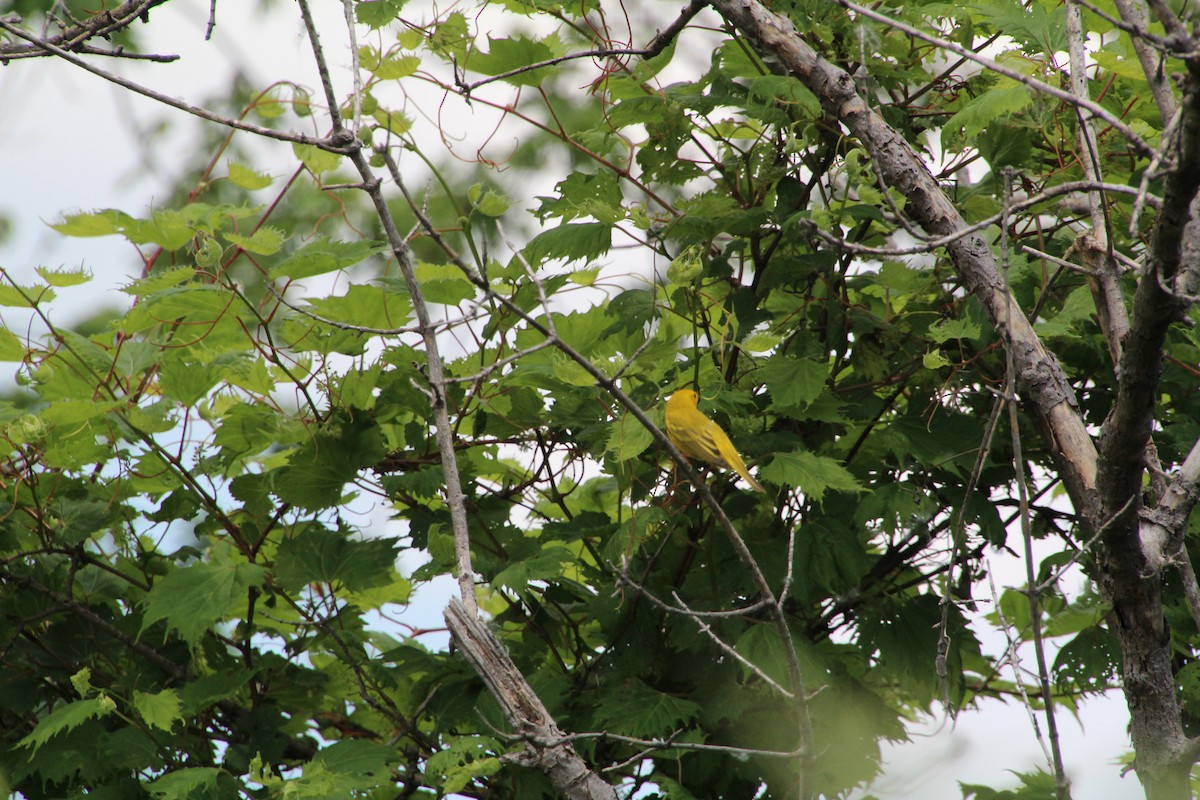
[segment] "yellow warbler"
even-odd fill
[[[726,433],[721,427],[698,410],[698,395],[694,390],[682,389],[672,394],[666,405],[666,432],[669,439],[686,457],[698,459],[713,465],[734,471],[748,482],[755,491],[764,492],[764,488],[750,473]]]

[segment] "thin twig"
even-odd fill
[[[1086,192],[1091,222],[1091,232],[1078,240],[1084,262],[1093,269],[1087,281],[1092,294],[1101,330],[1105,338],[1114,367],[1120,363],[1122,343],[1129,329],[1129,322],[1116,261],[1112,256],[1111,221],[1108,215],[1104,194],[1094,188]],[[1070,90],[1080,100],[1090,99],[1082,14],[1078,5],[1068,0],[1065,11],[1070,73]],[[1102,178],[1099,148],[1093,120],[1088,118],[1076,107],[1081,155],[1080,160],[1085,179],[1098,184]]]
[[[654,37],[646,48],[602,48],[568,54],[548,59],[503,72],[468,84],[456,79],[455,83],[458,90],[467,99],[475,89],[485,85],[573,60],[585,58],[611,58],[621,56],[633,56],[648,59],[659,55],[701,9],[707,5],[706,0],[692,0],[672,23]]]
[[[180,56],[176,54],[161,54],[128,52],[122,47],[109,49],[86,45],[81,45],[71,48],[70,52],[85,55],[92,55],[110,58],[159,63],[172,63],[179,60]],[[0,63],[31,58],[43,58],[53,55],[36,46],[32,46],[28,49],[11,54],[0,55]]]
[[[1178,105],[1164,66],[1162,55],[1147,44],[1148,35],[1140,33],[1134,33],[1131,41],[1158,107],[1162,120],[1168,120],[1173,118]],[[1134,30],[1143,31],[1149,27],[1148,10],[1142,0],[1115,0],[1115,5],[1123,20]]]
[[[1177,108],[1161,134],[1159,146],[1153,154],[1147,167],[1143,172],[1136,194],[1128,228],[1130,236],[1136,237],[1142,211],[1149,198],[1148,188],[1151,181],[1160,177],[1159,167],[1165,162],[1172,147],[1176,142],[1176,133],[1183,116],[1183,108]]]
[[[1042,640],[1040,595],[1036,590],[1032,529],[1029,507],[1029,494],[1024,463],[1017,402],[1015,394],[1017,378],[1013,342],[1005,341],[1006,365],[1005,404],[1008,410],[1015,481],[1017,486],[1021,529],[1024,545],[1024,557],[1031,629],[1041,693],[1046,717],[1057,800],[1070,800],[1070,787],[1063,765],[1054,703],[1044,645]],[[1001,271],[1008,289],[1008,224],[1001,224]],[[1004,170],[1003,207],[1007,210],[1011,198],[1012,170],[1010,166]],[[1007,323],[1004,328],[1005,336],[1010,327]]]
[[[1014,677],[1013,684],[1023,704],[1034,732],[1035,738],[1042,750],[1047,764],[1053,768],[1054,759],[1046,744],[1034,709],[1023,682],[1018,651],[1019,645],[1019,637],[1013,634],[1013,625],[1007,619],[1003,611],[993,578],[994,570],[988,569],[987,576],[995,610],[1002,630],[1007,640],[1007,645],[1003,654],[998,660],[1000,667],[1007,663],[1012,669]]]
[[[737,756],[758,756],[788,758],[795,758],[803,752],[799,750],[785,751],[768,750],[691,742],[679,742],[670,737],[663,739],[642,739],[601,731],[599,732],[584,732],[565,735],[556,741],[570,742],[594,739],[616,741],[659,749],[675,749],[727,753]],[[516,739],[522,737],[510,737]],[[551,744],[556,742],[545,742]]]
[[[734,647],[723,641],[707,623],[697,616],[692,614],[686,603],[681,599],[677,592],[672,592],[672,596],[683,610],[683,614],[691,619],[704,634],[721,650],[752,672],[778,693],[786,700],[794,700],[794,694],[782,686],[772,678],[761,668],[742,655]]]
[[[216,8],[217,0],[210,0],[209,13],[205,34],[205,41],[209,41],[216,26]]]
[[[419,332],[419,328],[415,326],[410,326],[395,328],[376,328],[333,320],[299,307],[289,301],[269,282],[264,282],[265,286],[277,301],[289,309],[308,318],[325,325],[348,331],[388,336]]]
[[[355,19],[354,0],[343,0],[343,8],[349,40],[353,86],[352,103],[352,118],[350,128],[356,139],[360,137],[362,108],[363,87],[360,67]]]
[[[496,371],[529,355],[557,344],[557,338],[548,338],[529,347],[520,350],[508,356],[493,362],[478,372],[470,375],[460,376],[447,376],[446,381],[450,383],[480,383],[489,379]]]
[[[110,10],[95,14],[83,21],[71,20],[71,24],[62,26],[62,32],[47,39],[50,44],[72,51],[83,51],[83,42],[98,37],[108,38],[113,34],[126,28],[142,18],[151,8],[163,4],[168,0],[132,0]],[[0,44],[0,64],[9,59],[26,57],[45,53],[44,49],[35,44],[32,49],[6,42]],[[21,23],[20,15],[14,14],[3,15],[0,19],[15,25]]]
[[[812,220],[798,218],[796,222],[827,242],[854,254],[886,256],[901,256],[925,254],[999,222],[1004,214],[997,213],[975,223],[968,225],[951,235],[935,238],[924,238],[923,244],[902,248],[871,247],[851,242],[827,232]],[[1162,201],[1155,196],[1141,193],[1139,189],[1122,184],[1100,183],[1089,181],[1074,181],[1057,185],[1029,198],[1013,202],[1010,212],[1032,208],[1058,196],[1093,190],[1132,195],[1141,198],[1153,208],[1158,208]]]
[[[214,123],[273,139],[309,145],[331,152],[342,154],[348,153],[349,144],[342,139],[314,137],[304,134],[275,130],[221,115],[189,104],[93,66],[72,53],[19,29],[0,16],[0,28],[86,71],[140,95]]]
[[[1057,583],[1063,575],[1078,563],[1090,550],[1093,545],[1098,542],[1110,526],[1123,515],[1133,502],[1134,498],[1131,496],[1122,507],[1103,524],[1098,527],[1089,539],[1073,552],[1066,562],[1062,563],[1054,572],[1043,581],[1035,586],[1033,590],[1039,593],[1043,592]]]
[[[952,546],[950,560],[945,576],[941,601],[941,617],[939,625],[937,650],[935,662],[936,673],[943,689],[943,700],[952,717],[955,712],[950,702],[947,664],[950,645],[949,624],[950,609],[955,588],[955,569],[959,564],[966,541],[965,517],[968,506],[991,450],[1003,406],[1003,399],[997,398],[989,415],[980,446],[952,526]]]
[[[768,612],[774,630],[782,645],[792,690],[800,698],[808,698],[803,675],[787,616],[753,554],[697,469],[618,383],[568,343],[560,339],[555,346],[592,376],[598,386],[608,393],[642,425],[694,486],[703,503],[710,511],[748,573]],[[477,270],[459,258],[452,258],[452,262],[480,289],[496,302],[506,307],[545,337],[553,336],[550,330],[510,298],[496,292]],[[810,712],[806,700],[799,700],[799,736],[803,750],[810,754],[813,740]],[[390,150],[382,153],[390,174],[406,197],[410,197],[397,164]],[[431,220],[410,199],[410,207],[432,237],[442,240]],[[801,771],[802,796],[807,794],[805,787],[812,778],[807,764],[802,764]]]
[[[951,41],[929,33],[916,27],[849,0],[833,0],[839,5],[862,16],[880,23],[977,63],[991,71],[1009,78],[1040,92],[1087,111],[1101,119],[1124,136],[1140,155],[1149,157],[1155,150],[1130,127],[1102,106],[1090,100],[1079,98],[1060,88],[1028,76]]]

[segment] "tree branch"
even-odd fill
[[[1115,0],[1116,7],[1123,21],[1135,31],[1131,37],[1133,47],[1146,77],[1163,120],[1171,120],[1177,107],[1177,102],[1164,68],[1163,55],[1151,46],[1146,37],[1149,26],[1149,19],[1146,7],[1142,0]]]
[[[1037,80],[948,40],[928,33],[920,29],[848,0],[833,0],[839,5],[862,16],[876,21],[942,49],[956,54],[981,65],[990,71],[1004,76],[1082,110],[1087,110],[1095,117],[1103,120],[1114,129],[1121,133],[1140,155],[1148,157],[1153,154],[1153,148],[1131,128],[1102,106],[1088,99],[1076,97],[1070,92],[1053,85]]]
[[[530,687],[502,644],[492,633],[474,610],[468,610],[458,598],[451,598],[446,610],[445,618],[459,650],[486,685],[520,735],[530,741],[525,762],[542,770],[562,797],[568,800],[617,800],[616,790],[587,767],[558,727],[548,711]]]
[[[800,38],[792,24],[763,6],[758,0],[713,0],[714,8],[764,52],[813,91],[827,111],[837,117],[866,148],[885,182],[906,196],[906,212],[935,236],[954,236],[968,226],[912,146],[858,95],[852,76],[819,55]],[[1095,499],[1097,453],[1080,415],[1073,390],[1055,357],[1047,351],[1005,286],[988,243],[976,234],[952,240],[946,247],[952,262],[970,290],[977,296],[997,330],[1007,329],[1012,343],[1020,387],[1051,441],[1062,466],[1063,478],[1077,509],[1093,520],[1098,517]]]
[[[56,56],[84,70],[133,92],[206,120],[231,128],[256,134],[268,138],[314,146],[326,151],[344,154],[348,152],[346,142],[275,130],[221,115],[168,96],[96,67],[70,52],[47,41],[39,39],[12,24],[9,20],[0,16],[0,29],[31,43],[45,52]]]
[[[150,9],[163,4],[168,0],[131,0],[111,10],[97,12],[85,21],[64,27],[61,33],[44,41],[49,44],[74,52],[95,52],[99,54],[112,55],[103,51],[93,51],[83,44],[88,40],[97,37],[108,37],[131,26],[134,22],[145,19]],[[11,59],[50,55],[45,47],[28,37],[21,37],[33,43],[27,46],[11,42],[0,43],[0,65]],[[21,21],[19,15],[11,14],[0,18],[5,22],[16,25]]]

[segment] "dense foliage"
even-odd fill
[[[5,460],[0,469],[0,774],[25,797],[538,797],[555,792],[548,775],[513,756],[532,744],[459,654],[396,617],[423,586],[462,569],[467,533],[478,607],[581,758],[626,796],[676,798],[842,796],[877,774],[880,742],[905,739],[907,722],[924,713],[969,710],[980,697],[1028,695],[1044,713],[1120,685],[1121,653],[1107,586],[1069,597],[1060,579],[1076,563],[1093,575],[1100,527],[1082,513],[1054,431],[1016,378],[1003,328],[954,259],[819,89],[778,67],[782,58],[723,11],[691,6],[649,53],[626,52],[675,20],[675,5],[565,7],[515,1],[432,9],[394,0],[358,0],[356,92],[325,102],[326,86],[259,86],[229,118],[247,122],[197,164],[197,179],[167,208],[70,212],[54,228],[65,237],[122,236],[141,252],[121,316],[73,330],[57,322],[58,302],[88,288],[88,270],[40,269],[38,282],[5,281],[0,352],[17,384],[0,404]],[[835,3],[774,3],[898,136],[921,154],[954,207],[992,249],[1006,285],[1075,393],[1080,420],[1094,435],[1112,414],[1119,392],[1106,284],[1131,298],[1157,226],[1166,167],[1147,169],[1168,120],[1110,9],[1073,11],[1100,34],[1083,88],[1124,130],[1100,122],[1089,154],[1068,85],[1069,10],[1053,2],[993,0],[981,5],[914,3],[879,10],[897,22],[949,37],[935,43]],[[1198,436],[1196,330],[1178,324],[1164,331],[1162,376],[1152,391],[1157,461],[1144,492],[1151,506]],[[708,499],[639,414],[661,427],[665,397],[692,384],[769,491],[756,495],[722,471],[706,473]],[[465,110],[500,109],[501,129],[470,164],[450,160],[406,86]],[[1166,635],[1185,723],[1200,701],[1187,571],[1163,573]],[[1055,541],[1054,555],[1030,566],[1030,591],[991,596],[982,557],[996,547],[1024,552],[1030,539]],[[981,651],[978,627],[990,622],[1022,640],[1059,639],[1058,655],[1015,683],[1011,666]],[[228,155],[253,135],[295,150],[297,175],[273,177]],[[1026,776],[1028,796],[1066,795],[1062,777]],[[342,47],[346,29],[320,31],[325,47]],[[402,576],[395,560],[412,551],[422,565]],[[553,192],[530,196],[552,170]],[[151,47],[152,21],[132,41]],[[992,60],[982,68],[950,45]]]

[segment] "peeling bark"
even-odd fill
[[[499,641],[480,618],[467,610],[460,600],[453,598],[445,611],[446,622],[462,654],[488,686],[491,693],[501,706],[506,718],[526,745],[526,750],[518,760],[524,765],[543,770],[561,797],[567,800],[617,800],[616,790],[590,769],[566,739],[547,710]]]

